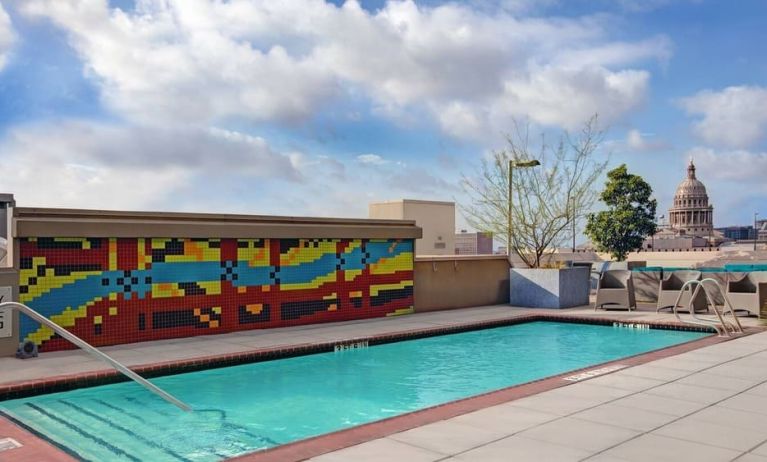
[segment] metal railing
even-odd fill
[[[679,322],[697,325],[708,326],[713,326],[719,336],[731,336],[737,334],[743,333],[742,327],[727,294],[722,288],[717,280],[710,278],[706,278],[701,280],[691,280],[684,283],[673,306],[673,313]],[[701,288],[703,289],[709,307],[713,309],[718,320],[700,317],[696,314],[695,309],[694,302]],[[693,320],[683,320],[678,313],[677,308],[685,291],[689,286],[695,286],[688,304],[688,310]],[[705,284],[706,282],[713,283],[722,295],[725,302],[724,306],[725,310],[720,311]],[[734,322],[729,322],[723,318],[727,314],[731,315]]]
[[[71,342],[93,356],[107,363],[123,374],[148,390],[185,411],[192,411],[191,407],[158,387],[134,372],[113,358],[97,349],[78,337],[44,316],[25,305],[17,302],[5,302],[0,304],[0,308],[14,308],[29,317],[35,321],[48,327],[63,338]]]

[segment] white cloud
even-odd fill
[[[449,200],[455,191],[455,184],[450,178],[457,173],[443,174],[431,166],[414,165],[403,168],[403,163],[387,160],[374,154],[362,155],[363,163],[354,156],[345,164],[333,157],[307,154],[294,150],[286,152],[276,149],[264,138],[219,128],[204,130],[189,127],[161,128],[134,125],[124,126],[75,120],[57,120],[11,128],[0,141],[0,162],[3,166],[3,189],[15,194],[19,205],[27,206],[139,210],[137,209],[332,216],[365,216],[368,201],[405,197]]]
[[[702,119],[695,123],[693,127],[695,132],[702,140],[715,145],[730,148],[747,148],[752,147],[764,138],[767,133],[767,88],[756,86],[732,86],[720,91],[705,90],[687,98],[681,99],[681,104],[688,114],[702,116]]]
[[[608,39],[609,18],[597,16],[577,18],[517,18],[503,7],[491,10],[450,3],[436,7],[420,7],[411,1],[391,1],[372,14],[352,0],[339,7],[323,1],[261,2],[250,0],[215,2],[204,0],[138,0],[135,12],[109,8],[105,0],[26,0],[19,9],[31,17],[46,17],[66,31],[92,79],[100,85],[102,97],[109,107],[134,121],[216,123],[236,116],[256,121],[291,121],[311,116],[330,100],[361,96],[371,101],[377,113],[410,121],[420,119],[410,112],[427,111],[450,135],[477,136],[508,126],[508,118],[523,115],[539,123],[572,127],[597,112],[607,124],[640,105],[648,85],[649,73],[631,67],[649,59],[668,60],[671,44],[664,36],[628,43]]]
[[[506,106],[498,109],[500,113],[505,111],[514,116],[528,116],[534,121],[549,125],[560,125],[571,129],[576,127],[593,115],[598,113],[603,123],[609,123],[640,104],[643,100],[650,74],[645,71],[628,70],[613,72],[601,67],[593,67],[580,69],[551,67],[549,66],[521,79],[507,81],[504,99],[500,102]]]
[[[363,154],[356,157],[357,161],[363,164],[376,165],[383,165],[389,162],[380,156],[376,154]]]
[[[229,132],[217,131],[208,132],[191,129],[160,130],[155,128],[137,126],[125,127],[66,120],[35,125],[12,128],[0,143],[4,188],[16,194],[20,203],[37,206],[51,206],[137,209],[183,202],[183,198],[174,197],[175,192],[192,184],[244,177],[254,180],[279,179],[293,181],[303,178],[303,174],[293,167],[288,156],[275,152],[262,138],[238,137]]]
[[[626,145],[630,150],[637,151],[656,151],[670,148],[669,144],[663,140],[651,139],[652,135],[642,134],[638,129],[631,129],[627,132],[626,141]]]
[[[9,16],[0,3],[0,71],[4,68],[7,62],[7,57],[16,40],[16,36]]]
[[[693,158],[700,171],[709,178],[744,183],[751,183],[760,187],[763,191],[767,192],[764,180],[767,176],[767,152],[755,152],[747,150],[731,150],[719,151],[705,147],[695,147],[687,152],[687,156]]]

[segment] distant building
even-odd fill
[[[757,222],[757,226],[758,240],[763,241],[767,240],[767,219],[762,219],[764,220],[758,220]]]
[[[455,251],[455,202],[450,202],[404,199],[390,201],[369,203],[369,218],[414,220],[418,226],[422,228],[423,237],[416,240],[415,247],[416,255],[452,255]]]
[[[753,239],[754,234],[754,230],[753,226],[728,226],[730,227],[719,228],[715,229],[720,232],[721,232],[726,239],[737,240],[749,240]]]
[[[470,233],[463,229],[461,232],[455,234],[455,254],[462,255],[474,255],[493,254],[493,233],[488,233],[476,232]]]
[[[673,205],[669,210],[669,224],[671,229],[679,235],[687,235],[709,237],[713,230],[713,206],[709,204],[709,200],[705,185],[696,178],[696,170],[692,158],[687,168],[687,178],[682,181],[677,188]]]
[[[705,185],[696,176],[696,168],[691,158],[687,171],[687,176],[677,187],[672,206],[668,212],[668,224],[660,228],[655,235],[647,238],[643,244],[643,249],[666,250],[683,250],[716,245],[725,239],[721,232],[715,232],[713,226],[713,206],[709,204],[709,199]]]

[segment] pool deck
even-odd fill
[[[479,406],[454,409],[442,419],[401,431],[401,427],[380,425],[376,439],[320,455],[311,460],[321,461],[394,460],[420,461],[569,460],[619,461],[670,460],[712,460],[767,461],[767,333],[757,333],[730,341],[701,343],[690,352],[669,351],[667,357],[638,365],[636,361],[617,361],[620,370],[574,383],[555,377],[549,391],[537,392],[541,384],[530,385],[525,393],[518,387]],[[595,311],[587,307],[564,310],[530,310],[499,305],[366,320],[244,332],[113,346],[102,350],[130,366],[190,361],[271,349],[279,349],[426,330],[545,314],[618,319],[627,322],[669,322],[674,318],[645,305],[638,311]],[[0,389],[82,375],[107,374],[109,369],[80,350],[45,353],[35,359],[0,358]],[[72,460],[69,456],[0,417],[0,439],[11,436],[25,446],[2,452],[3,461],[52,460]],[[247,455],[244,460],[289,460],[286,450]],[[744,325],[757,326],[757,319],[741,319]],[[346,445],[331,445],[314,445],[332,450]]]

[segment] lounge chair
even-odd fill
[[[676,300],[683,285],[690,280],[701,280],[701,272],[692,270],[676,270],[660,281],[658,294],[657,311],[664,309],[672,308]],[[700,289],[695,299],[693,305],[694,312],[709,311],[708,302],[703,289]],[[691,297],[695,287],[688,286],[681,298],[677,306],[686,309],[689,305]]]
[[[729,281],[727,285],[727,295],[735,310],[739,310],[748,311],[750,315],[761,317],[761,310],[767,311],[767,272],[750,272],[738,280]]]
[[[591,291],[596,290],[598,286],[598,282],[600,277],[603,272],[609,269],[610,262],[594,262],[591,264],[590,279],[590,287]]]
[[[618,308],[631,310],[636,309],[636,305],[633,282],[632,272],[628,270],[609,270],[602,273],[598,281],[595,305],[594,309],[605,308],[605,305],[610,305],[606,308]]]

